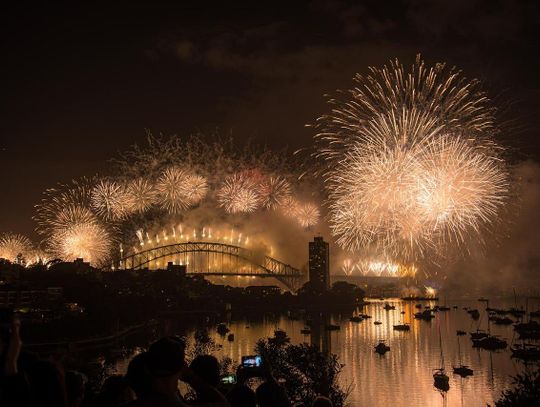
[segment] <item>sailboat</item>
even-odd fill
[[[444,392],[448,391],[450,387],[449,384],[449,378],[447,374],[446,376],[444,365],[444,359],[442,347],[442,339],[440,329],[440,324],[439,327],[439,333],[440,355],[440,368],[434,370],[433,376],[434,380],[434,387]]]
[[[453,373],[458,375],[462,377],[466,377],[472,375],[473,375],[473,369],[472,369],[467,366],[462,364],[461,355],[460,344],[460,340],[458,335],[458,350],[459,364],[456,368],[456,366],[453,367]]]

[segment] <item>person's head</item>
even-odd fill
[[[147,361],[148,371],[152,378],[152,391],[163,394],[173,395],[177,393],[178,380],[185,365],[185,344],[180,338],[174,337],[166,337],[160,339],[152,344],[147,352],[148,357]]]
[[[145,352],[135,356],[130,362],[128,366],[127,372],[125,377],[129,385],[133,390],[138,398],[143,398],[152,392],[152,377],[150,374],[148,366],[148,354]]]
[[[257,399],[254,391],[247,386],[243,385],[232,388],[227,394],[226,397],[232,407],[256,407],[257,403]]]
[[[135,399],[135,395],[126,378],[120,375],[112,375],[104,381],[97,399],[100,406],[119,406]]]
[[[273,381],[269,381],[261,384],[256,390],[256,395],[257,401],[260,407],[289,407],[290,403],[287,397],[283,388]]]
[[[333,407],[333,403],[332,402],[329,398],[321,396],[318,396],[313,402],[312,407]]]
[[[196,375],[212,386],[217,387],[219,383],[220,373],[220,365],[218,360],[214,356],[208,355],[199,355],[191,362],[190,367]]]

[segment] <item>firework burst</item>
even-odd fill
[[[136,213],[143,213],[152,207],[156,202],[156,191],[152,182],[144,178],[136,178],[127,184],[126,190],[127,198],[127,205],[129,212]]]
[[[101,180],[97,185],[93,187],[90,196],[90,203],[95,212],[106,220],[119,220],[127,216],[130,205],[130,195],[124,185],[113,181]]]
[[[289,182],[284,178],[280,176],[270,176],[265,179],[259,184],[258,191],[261,198],[261,203],[264,208],[269,209],[275,209],[280,206],[291,194],[291,188]]]
[[[357,75],[355,79],[357,86],[349,92],[350,100],[330,101],[334,106],[331,115],[323,116],[317,124],[318,155],[326,162],[325,181],[329,194],[330,226],[338,244],[349,251],[376,246],[378,251],[400,258],[423,257],[431,248],[441,253],[444,246],[464,243],[467,237],[481,238],[484,229],[495,221],[508,195],[508,176],[503,162],[499,157],[501,149],[492,140],[496,130],[493,113],[488,100],[480,90],[477,81],[468,81],[457,71],[440,64],[428,69],[419,58],[408,73],[398,61],[383,69],[371,68],[371,75],[365,77]]]
[[[11,262],[17,262],[20,256],[24,260],[31,251],[32,249],[32,244],[30,240],[26,237],[19,234],[9,233],[4,234],[0,235],[0,258],[8,260]]]
[[[217,194],[219,205],[225,209],[228,213],[251,212],[255,211],[260,206],[261,200],[257,190],[257,185],[251,178],[239,173],[226,178],[223,185],[219,190]]]
[[[320,212],[317,206],[311,203],[305,203],[299,205],[296,210],[295,216],[299,224],[304,228],[309,228],[315,225],[319,222]]]

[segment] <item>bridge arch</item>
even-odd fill
[[[156,263],[163,259],[173,261],[177,258],[179,264],[186,264],[188,274],[244,276],[271,277],[276,278],[292,291],[296,291],[305,280],[305,275],[300,270],[269,256],[259,254],[244,247],[218,242],[196,241],[187,241],[152,247],[127,255],[121,259],[121,267],[135,269],[150,268],[152,263]],[[197,261],[190,265],[188,254],[197,254]]]

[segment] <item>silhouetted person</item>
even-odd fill
[[[152,406],[157,407],[180,407],[187,406],[178,391],[178,381],[182,380],[191,386],[197,394],[203,395],[208,402],[200,405],[216,407],[229,406],[228,402],[218,391],[196,375],[187,365],[184,359],[185,344],[175,337],[165,337],[152,344],[147,352],[140,355],[129,364],[127,377],[137,396],[137,400],[127,405],[134,407]]]
[[[67,406],[64,377],[61,370],[52,363],[38,359],[37,357],[22,350],[22,342],[20,336],[20,321],[14,314],[11,322],[2,324],[0,335],[0,405],[14,407],[32,406],[41,407],[63,407]]]
[[[260,407],[290,407],[290,403],[288,399],[287,395],[284,389],[274,380],[270,380],[261,384],[256,390],[256,395],[257,401]]]
[[[312,405],[312,407],[333,407],[333,403],[332,402],[329,398],[321,396],[318,396],[314,401]]]
[[[227,393],[226,397],[232,407],[257,407],[257,400],[255,392],[250,388],[243,384],[234,387]]]
[[[199,355],[191,362],[190,367],[197,375],[207,383],[212,386],[216,387],[219,385],[220,371],[220,365],[218,359],[211,355]]]
[[[196,357],[191,363],[190,368],[195,374],[209,385],[218,389],[220,377],[220,365],[218,359],[211,355],[201,355]],[[196,398],[192,404],[199,405],[210,401],[206,399],[207,395],[196,392]]]
[[[74,371],[67,371],[65,374],[65,384],[67,400],[69,407],[79,407],[82,405],[85,393],[86,379],[81,373]]]
[[[121,406],[131,401],[135,400],[135,395],[126,378],[120,375],[112,375],[105,380],[101,388],[99,395],[97,396],[93,405],[101,407],[114,407]]]

